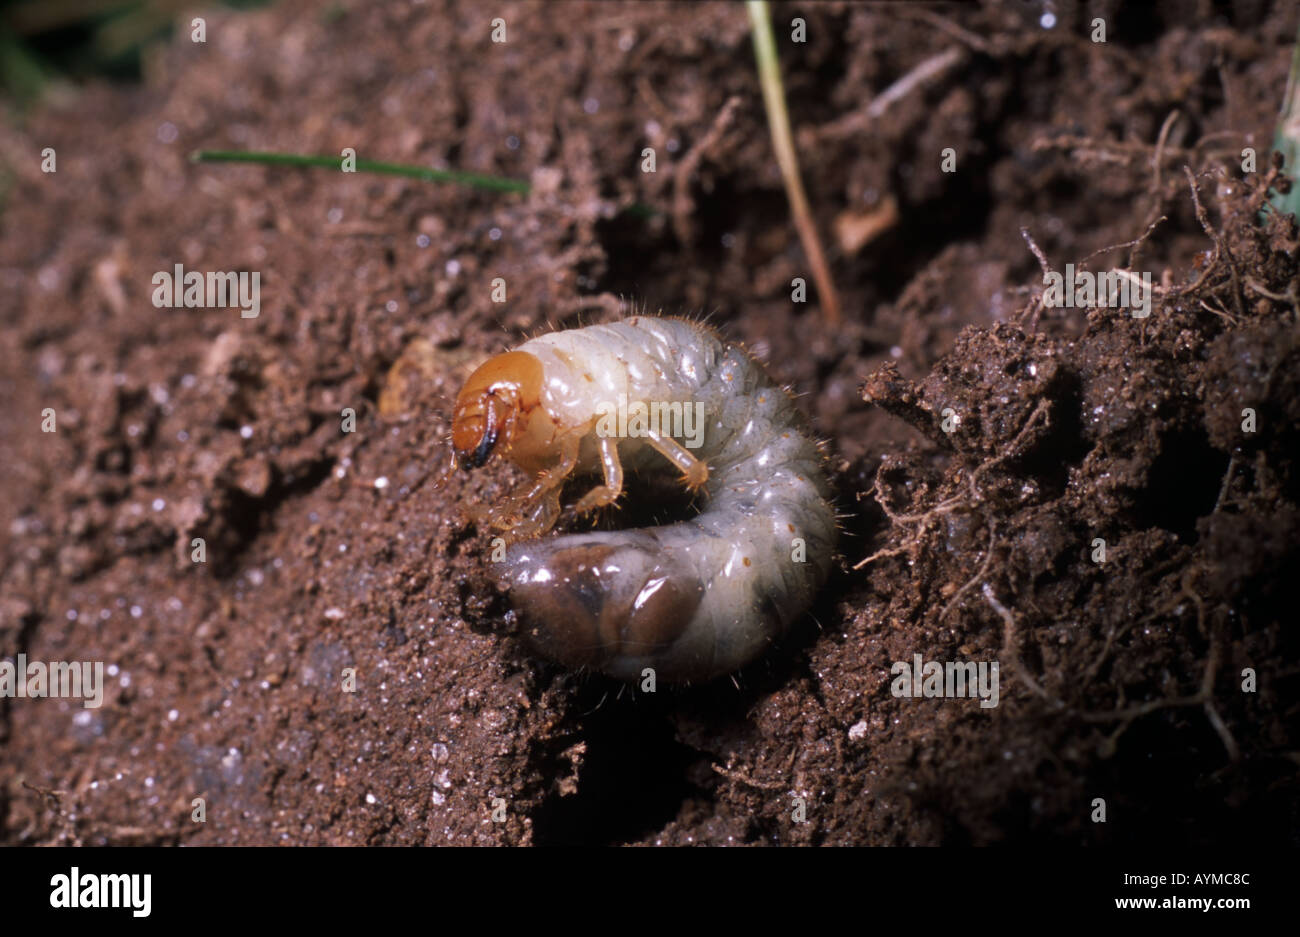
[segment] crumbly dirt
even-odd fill
[[[791,303],[790,279],[809,274],[773,157],[743,8],[719,4],[280,3],[259,13],[209,12],[206,45],[178,36],[150,57],[143,85],[78,87],[4,123],[0,159],[9,182],[0,216],[0,557],[0,657],[105,661],[113,674],[101,709],[65,700],[0,699],[0,843],[728,844],[1213,843],[1299,840],[1296,545],[1300,537],[1300,367],[1296,222],[1260,211],[1268,186],[1286,186],[1267,157],[1298,21],[1293,3],[1187,3],[1054,5],[1056,25],[1042,28],[1043,4],[775,6],[774,17],[804,177],[848,321],[828,330],[815,302]],[[703,314],[794,388],[828,449],[844,534],[837,568],[808,620],[768,655],[729,680],[647,694],[531,659],[486,569],[488,538],[465,509],[500,498],[516,478],[502,468],[440,481],[451,398],[472,366],[536,331],[614,319],[623,306]],[[363,157],[530,178],[528,196],[361,174],[190,163],[199,148],[337,153],[350,145]],[[1043,307],[1041,269],[1022,228],[1053,267],[1150,271],[1157,290],[1151,313]],[[262,310],[154,308],[150,277],[179,263],[189,270],[261,271]],[[894,697],[891,664],[922,659],[1001,662],[1001,702]],[[938,55],[937,71],[873,115],[867,109],[889,85]],[[807,18],[807,44],[788,42],[791,16]],[[1242,176],[1242,148],[1258,148],[1259,172]],[[44,146],[57,149],[57,173],[39,171]],[[639,171],[644,146],[657,149],[657,173]],[[496,15],[509,24],[504,46],[488,39]],[[1088,41],[1095,15],[1107,20],[1106,43]],[[507,280],[507,303],[492,302],[492,278]]]

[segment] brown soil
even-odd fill
[[[0,843],[889,843],[1298,841],[1296,544],[1300,529],[1296,223],[1259,212],[1297,18],[1294,3],[1056,5],[1056,27],[1041,28],[1042,4],[775,7],[774,16],[803,170],[820,231],[896,200],[898,221],[862,249],[827,242],[848,323],[827,331],[814,303],[790,303],[790,278],[809,275],[773,158],[743,9],[731,5],[282,3],[259,13],[210,13],[206,46],[178,38],[151,58],[143,87],[87,86],[6,123],[0,157],[12,177],[0,222],[0,465],[0,657],[105,661],[118,667],[102,709],[59,700],[0,700]],[[795,387],[828,448],[844,529],[841,563],[805,626],[733,680],[647,695],[535,661],[517,643],[507,602],[487,583],[487,539],[462,508],[500,497],[514,479],[504,470],[457,476],[439,490],[450,397],[473,365],[532,331],[615,318],[621,297],[666,313],[703,312]],[[363,157],[532,178],[531,195],[505,195],[369,175],[189,163],[196,148],[336,153],[350,145]],[[1140,237],[1163,215],[1146,240],[1093,255],[1089,268],[1149,270],[1161,288],[1148,320],[1117,310],[1042,309],[1041,274],[1023,227],[1056,269]],[[892,696],[890,665],[914,657],[1002,662],[1001,705]],[[150,278],[174,267],[262,272],[261,317],[244,321],[235,309],[155,309]],[[865,109],[891,82],[952,49],[939,71],[871,120]],[[1244,146],[1259,148],[1261,172],[1242,178]],[[793,15],[807,17],[807,44],[788,42]],[[1092,15],[1106,15],[1107,43],[1088,41]],[[495,15],[509,22],[505,46],[488,41]],[[658,173],[639,171],[642,147],[657,148]],[[57,174],[38,171],[44,146],[58,151]],[[189,562],[193,537],[207,540],[208,563]],[[806,798],[808,823],[791,822],[793,796]],[[664,210],[651,219],[621,209],[636,201]],[[508,303],[491,302],[495,276],[508,280]],[[357,668],[357,692],[339,691],[345,667]],[[57,433],[40,432],[42,409],[57,411]],[[944,147],[957,151],[957,172],[939,171]],[[190,822],[196,796],[207,798],[207,822]],[[356,409],[356,433],[340,431],[343,407]],[[732,95],[731,121],[709,134]]]

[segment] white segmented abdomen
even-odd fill
[[[685,320],[637,317],[615,323],[550,333],[526,342],[516,350],[532,353],[542,360],[546,378],[546,404],[556,415],[564,414],[574,426],[593,419],[600,404],[617,401],[620,394],[646,401],[695,400],[725,350],[723,344],[705,330]]]
[[[527,637],[542,653],[573,666],[590,667],[624,679],[637,679],[647,667],[665,680],[705,680],[740,667],[756,657],[806,611],[829,573],[837,530],[818,447],[805,431],[794,403],[741,348],[726,345],[704,327],[683,320],[637,317],[612,324],[554,333],[531,340],[518,348],[540,358],[545,373],[543,403],[571,426],[593,425],[600,404],[616,402],[620,394],[647,403],[674,401],[702,404],[703,434],[690,454],[708,464],[704,510],[693,519],[662,527],[558,536],[517,544],[507,552],[507,576]],[[673,468],[640,438],[618,438],[619,457],[649,467]],[[584,439],[584,451],[592,451],[595,439]]]

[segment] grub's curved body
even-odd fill
[[[513,543],[507,552],[504,575],[524,624],[524,635],[542,654],[571,666],[596,669],[624,679],[638,679],[646,667],[669,681],[705,680],[735,669],[755,658],[806,611],[830,570],[836,525],[817,445],[804,430],[794,403],[742,349],[722,343],[708,328],[683,320],[635,316],[618,323],[545,334],[491,360],[471,376],[457,403],[452,439],[461,464],[481,465],[497,447],[538,479],[516,499],[490,513],[490,522],[518,538],[549,530],[559,513],[559,486],[574,470],[602,473],[604,480],[576,504],[579,512],[615,502],[621,492],[624,467],[678,470],[686,487],[701,491],[707,504],[699,515],[682,523],[636,530],[568,535]]]

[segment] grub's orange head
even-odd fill
[[[492,357],[471,374],[456,401],[453,414],[452,443],[457,464],[462,468],[483,467],[497,450],[506,451],[540,404],[543,381],[542,363],[537,357],[526,352],[512,351]]]

